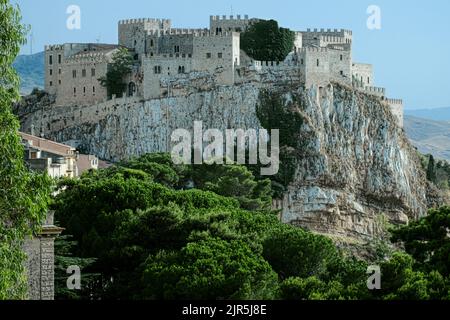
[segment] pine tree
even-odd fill
[[[432,182],[435,183],[437,182],[436,168],[436,164],[433,156],[431,155],[430,154],[427,170],[427,179]]]

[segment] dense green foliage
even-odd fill
[[[294,49],[295,34],[291,30],[284,28],[280,28],[277,21],[273,20],[262,20],[250,26],[246,32],[241,33],[241,48],[251,57],[256,60],[263,61],[284,61],[285,57]]]
[[[73,242],[64,256],[96,259],[83,269],[83,290],[74,298],[95,299],[333,299],[436,299],[447,298],[449,288],[448,275],[438,269],[439,264],[429,266],[429,272],[419,267],[419,261],[404,253],[396,253],[392,257],[382,256],[378,262],[382,270],[382,291],[369,291],[366,286],[368,262],[344,256],[328,238],[280,222],[275,213],[268,210],[268,184],[255,178],[244,166],[173,166],[167,154],[153,154],[130,160],[112,168],[87,173],[79,180],[68,180],[60,183],[66,188],[56,197],[54,205],[57,218],[68,234],[73,235]],[[246,188],[238,188],[243,184],[253,190],[250,194]],[[262,188],[252,188],[260,183]],[[249,201],[258,205],[248,206]]]
[[[132,71],[133,59],[126,48],[120,48],[117,52],[113,54],[112,61],[108,66],[108,68],[106,76],[99,78],[100,84],[107,89],[107,94],[109,98],[113,95],[116,95],[116,97],[121,97],[126,89],[126,84],[124,81],[124,76],[128,74]]]
[[[20,46],[24,41],[26,29],[21,23],[21,16],[18,8],[12,5],[6,0],[0,0],[0,152],[0,299],[20,299],[26,296],[26,279],[23,268],[23,263],[25,256],[22,250],[23,240],[37,230],[45,215],[46,206],[49,199],[49,181],[47,177],[29,173],[24,164],[23,157],[23,151],[18,133],[19,123],[11,111],[11,107],[14,102],[19,100],[18,90],[19,86],[19,79],[13,68],[12,64],[19,52]]]
[[[272,179],[273,188],[275,192],[274,196],[279,198],[285,189],[292,181],[295,175],[295,171],[297,164],[297,159],[299,159],[304,149],[304,140],[300,136],[301,131],[300,129],[304,120],[300,112],[302,106],[301,101],[298,97],[294,96],[292,101],[287,103],[280,92],[264,90],[262,90],[259,97],[259,102],[256,107],[257,116],[262,126],[270,133],[272,129],[278,129],[280,137],[280,166],[279,171]],[[253,172],[256,175],[260,168],[254,168]]]

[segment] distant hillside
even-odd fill
[[[409,110],[405,110],[405,114],[414,117],[427,119],[439,121],[450,121],[450,107],[448,108],[439,108],[429,109]]]
[[[437,158],[444,159],[450,161],[450,121],[438,121],[420,118],[407,115],[405,117],[405,130],[412,143],[416,146],[421,153],[426,154],[432,154]]]
[[[28,94],[36,87],[42,89],[44,88],[44,52],[40,52],[32,55],[19,55],[13,65],[17,71],[21,79],[21,94]]]

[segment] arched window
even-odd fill
[[[136,91],[136,86],[134,82],[130,82],[128,86],[128,96],[132,97],[132,95],[133,97]]]

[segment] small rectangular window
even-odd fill
[[[51,80],[49,83],[50,86],[53,86],[53,82]]]
[[[301,59],[301,63],[303,66],[304,63],[304,59]]]
[[[223,58],[223,53],[218,53],[218,58],[221,59]]]
[[[206,58],[210,59],[211,57],[211,53],[206,53]]]
[[[91,71],[91,76],[94,77],[95,77],[96,72],[95,68],[92,68]]]
[[[340,57],[340,61],[343,61],[343,55],[341,53]]]
[[[61,64],[62,60],[61,54],[59,54],[58,57],[58,63]]]
[[[82,77],[86,77],[86,69],[83,69],[82,72]]]
[[[61,85],[61,80],[58,80],[58,84]]]
[[[320,62],[318,58],[317,60],[317,66],[321,65],[320,64]]]
[[[51,54],[49,57],[49,65],[52,65],[53,63],[53,57]]]
[[[58,72],[60,75],[62,71],[61,70],[60,68],[58,71]]]
[[[73,78],[76,78],[77,77],[77,73],[76,70],[73,70],[72,73],[73,74]]]
[[[51,68],[49,71],[50,76],[51,75],[53,75],[53,70]]]
[[[95,85],[93,88],[93,92],[95,95]]]
[[[370,84],[370,77],[368,77],[367,82],[368,80],[368,84]]]
[[[73,90],[75,96],[76,93],[76,88],[74,86]]]

